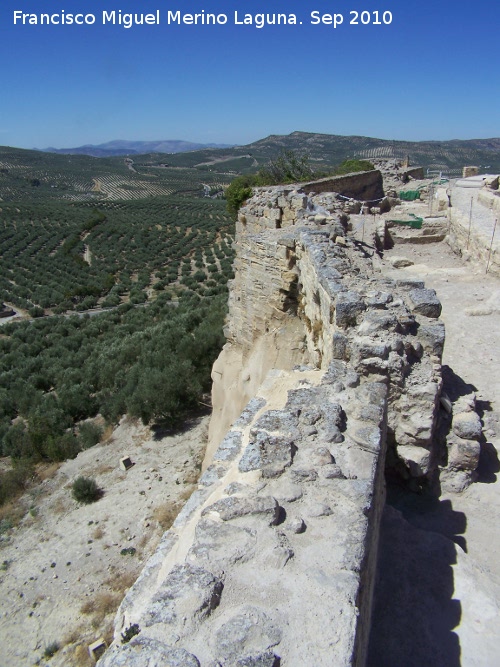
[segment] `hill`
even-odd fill
[[[336,165],[349,158],[372,159],[410,157],[411,164],[425,168],[456,172],[468,163],[480,166],[482,171],[500,171],[500,138],[440,141],[423,141],[417,142],[390,140],[359,136],[346,136],[299,132],[294,132],[288,135],[271,135],[248,145],[224,149],[211,150],[206,149],[168,157],[168,166],[181,166],[213,171],[224,171],[233,170],[238,173],[250,173],[255,171],[271,157],[283,150],[294,150],[307,152],[318,169],[324,169]]]
[[[139,141],[115,140],[97,145],[89,144],[73,148],[67,148],[59,149],[51,147],[41,150],[48,152],[62,154],[76,154],[87,155],[97,157],[106,157],[127,155],[142,154],[151,152],[168,153],[175,153],[202,149],[207,148],[225,148],[230,147],[226,144],[217,144],[213,143],[205,144],[179,140]]]

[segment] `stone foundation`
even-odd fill
[[[150,664],[213,667],[319,667],[364,666],[369,631],[380,519],[385,497],[384,470],[387,464],[417,485],[433,480],[442,458],[434,434],[442,397],[441,360],[444,338],[439,299],[422,282],[385,280],[373,268],[373,247],[346,237],[347,219],[329,198],[311,197],[289,186],[259,191],[240,212],[236,234],[237,255],[225,331],[228,342],[213,369],[213,410],[211,438],[200,483],[120,607],[116,620],[115,642],[98,664],[103,667]],[[470,469],[475,450],[474,419],[463,405],[454,421],[448,448],[451,463],[460,473]],[[127,645],[120,640],[132,626],[139,632]]]

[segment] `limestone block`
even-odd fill
[[[278,245],[276,249],[275,258],[278,260],[286,260],[287,258],[288,253],[287,248],[283,245]]]
[[[411,311],[423,315],[430,318],[438,318],[441,313],[441,304],[438,298],[437,298],[435,290],[422,288],[424,289],[414,289],[409,292],[409,300],[411,304]]]
[[[276,661],[276,656],[268,650],[279,644],[282,638],[282,631],[269,616],[262,610],[253,606],[245,606],[227,622],[222,625],[216,633],[214,640],[214,653],[224,665],[233,665],[237,667],[243,667],[273,665]],[[265,658],[265,662],[260,661]]]
[[[332,357],[335,359],[347,359],[347,354],[348,338],[339,332],[334,332],[332,339]]]
[[[287,221],[294,222],[296,218],[296,214],[294,210],[290,208],[286,208],[283,210],[282,217],[282,222]]]
[[[306,531],[306,525],[304,521],[301,517],[296,517],[287,523],[286,529],[296,534],[300,534]]]
[[[162,635],[169,644],[174,642],[194,629],[197,623],[206,618],[219,605],[223,584],[221,580],[205,569],[188,564],[175,566],[154,595],[147,609],[141,618],[141,626],[148,627],[158,624],[162,624]]]
[[[386,375],[389,369],[389,365],[387,361],[379,358],[380,357],[369,357],[360,361],[356,367],[357,372],[363,375]]]
[[[499,176],[497,175],[492,175],[490,176],[486,176],[484,179],[484,183],[485,187],[486,187],[493,190],[497,190],[499,187]]]
[[[351,420],[349,424],[348,431],[349,437],[358,445],[363,449],[369,452],[376,453],[380,452],[381,440],[381,433],[379,427],[366,422],[354,422]]]
[[[335,307],[335,322],[338,327],[345,328],[355,325],[357,317],[365,310],[365,305],[361,297],[358,293],[350,291],[345,292],[340,292],[337,296]]]
[[[352,348],[353,354],[357,355],[361,359],[365,359],[371,357],[377,357],[383,359],[387,359],[389,350],[386,344],[374,340],[370,337],[363,337],[359,336],[353,339]]]
[[[473,176],[477,176],[479,173],[479,167],[475,166],[464,166],[463,169],[462,177],[464,178],[468,178]]]
[[[336,464],[332,464],[325,466],[320,469],[321,478],[326,479],[344,479],[346,478],[341,468]]]
[[[394,268],[402,268],[410,266],[411,266],[415,263],[413,261],[405,257],[399,256],[392,256],[389,260],[391,264]]]
[[[475,473],[470,471],[447,469],[445,469],[440,471],[440,484],[442,492],[449,493],[460,493],[467,489],[474,480],[475,478]]]
[[[327,447],[322,446],[315,449],[312,453],[310,458],[311,462],[315,467],[319,467],[327,465],[334,463],[334,459],[331,453]]]
[[[398,326],[398,321],[395,315],[389,312],[381,312],[378,310],[369,310],[365,313],[363,321],[359,327],[358,332],[363,335],[369,335],[381,331],[395,331]]]
[[[266,519],[269,525],[275,525],[279,517],[279,506],[277,501],[272,496],[249,496],[245,497],[231,496],[217,501],[203,510],[202,515],[204,516],[212,512],[217,512],[223,521],[227,521],[244,516],[253,515],[260,516]]]
[[[246,528],[242,528],[226,522],[213,521],[203,517],[196,526],[195,541],[188,553],[188,562],[200,565],[214,571],[226,570],[227,566],[245,562],[254,557],[257,542],[256,533]]]
[[[448,442],[448,465],[450,468],[462,470],[475,470],[479,462],[480,450],[480,443],[476,440],[468,440],[456,437]]]
[[[274,496],[280,503],[282,502],[293,503],[302,498],[303,494],[302,487],[298,484],[293,483],[290,479],[283,477],[273,483],[273,490]]]
[[[192,654],[181,648],[174,648],[154,639],[140,635],[135,637],[128,644],[113,647],[98,663],[98,667],[151,667],[154,665],[160,665],[163,667],[201,667],[198,659]]]
[[[292,440],[288,437],[272,435],[264,431],[260,431],[255,435],[251,437],[249,443],[239,463],[238,468],[240,472],[247,472],[254,470],[261,469],[263,477],[276,477],[283,473],[285,469],[291,465],[295,448]]]
[[[458,436],[466,440],[479,440],[482,433],[482,425],[478,414],[472,410],[467,412],[462,412],[454,415],[452,425],[453,432]]]
[[[418,329],[417,335],[423,346],[425,352],[436,355],[441,358],[443,351],[445,336],[445,327],[443,322],[436,322],[434,323],[421,323]]]
[[[282,214],[281,209],[279,208],[267,208],[266,211],[266,217],[272,220],[278,221],[281,220]]]
[[[391,293],[383,291],[373,290],[366,293],[365,302],[368,308],[385,309],[388,304],[393,301],[393,297]]]
[[[399,417],[395,432],[396,442],[400,445],[409,445],[426,446],[430,444],[433,435],[434,419],[434,414],[433,410],[422,410],[418,406],[410,406],[410,413]]]
[[[430,451],[422,447],[410,445],[398,445],[397,450],[398,455],[404,462],[408,468],[411,476],[414,477],[420,477],[425,475],[429,472],[430,456]]]
[[[241,449],[242,435],[240,431],[234,431],[232,430],[228,432],[215,453],[213,459],[215,461],[230,461],[234,459]]]
[[[306,195],[301,194],[297,194],[293,196],[292,196],[290,200],[290,204],[292,209],[298,209],[305,208],[307,207],[308,199]]]

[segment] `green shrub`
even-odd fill
[[[290,150],[284,150],[279,153],[277,157],[270,160],[267,165],[260,170],[258,174],[259,184],[266,185],[273,185],[311,180],[314,176],[314,172],[309,164],[309,157],[305,154],[301,154],[296,151]]]
[[[44,453],[51,461],[57,461],[61,462],[70,459],[75,459],[80,450],[79,442],[72,433],[68,432],[59,437],[53,437],[49,436],[45,442]]]
[[[102,496],[102,492],[97,485],[94,479],[81,476],[74,481],[72,488],[72,494],[75,499],[78,502],[85,504],[89,504],[98,500]]]
[[[124,556],[129,555],[133,556],[136,552],[136,549],[133,547],[127,547],[129,548],[124,548],[120,551],[120,555]]]
[[[25,460],[16,460],[12,469],[0,474],[0,506],[7,502],[15,499],[21,495],[25,490],[29,480],[33,478],[34,473],[34,469],[31,463]]]
[[[239,209],[244,201],[252,196],[252,186],[256,185],[257,181],[257,177],[253,175],[243,175],[234,179],[226,189],[225,194],[227,210],[231,216],[236,217]]]
[[[46,660],[52,657],[59,651],[60,647],[59,643],[57,642],[51,642],[51,643],[47,645],[44,651],[43,656]]]
[[[101,439],[103,431],[102,427],[92,422],[83,422],[78,429],[78,440],[80,447],[84,450],[95,446]]]
[[[362,171],[367,171],[374,170],[375,166],[370,162],[366,160],[348,159],[343,162],[338,166],[335,169],[333,173],[336,175],[340,175]]]

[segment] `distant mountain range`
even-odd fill
[[[244,146],[236,146],[226,149],[205,149],[169,156],[165,161],[170,166],[192,167],[214,171],[231,171],[235,173],[251,173],[284,150],[292,150],[307,154],[313,166],[320,170],[337,165],[347,158],[355,158],[372,160],[383,159],[401,159],[408,156],[412,165],[457,174],[466,165],[477,165],[483,173],[487,172],[498,173],[500,169],[500,138],[434,141],[408,141],[379,139],[374,137],[331,135],[296,131],[286,135],[272,135]]]
[[[457,175],[465,165],[477,165],[482,173],[500,173],[500,138],[433,141],[410,141],[379,139],[374,137],[331,135],[296,131],[286,135],[271,135],[247,145],[202,144],[178,140],[169,140],[153,142],[117,140],[97,145],[90,145],[65,149],[46,148],[45,153],[88,156],[111,159],[132,156],[135,165],[149,168],[153,166],[190,168],[226,174],[254,173],[283,150],[292,150],[307,154],[313,167],[319,170],[328,170],[348,158],[354,158],[374,160],[381,159],[400,159],[408,156],[412,165],[445,172],[449,175]]]
[[[58,149],[51,147],[40,150],[47,152],[63,154],[74,154],[87,155],[97,157],[108,157],[132,155],[151,153],[177,153],[214,148],[228,148],[232,146],[228,144],[219,144],[211,143],[205,144],[179,140],[141,141],[116,140],[96,145],[89,144],[78,147]]]

